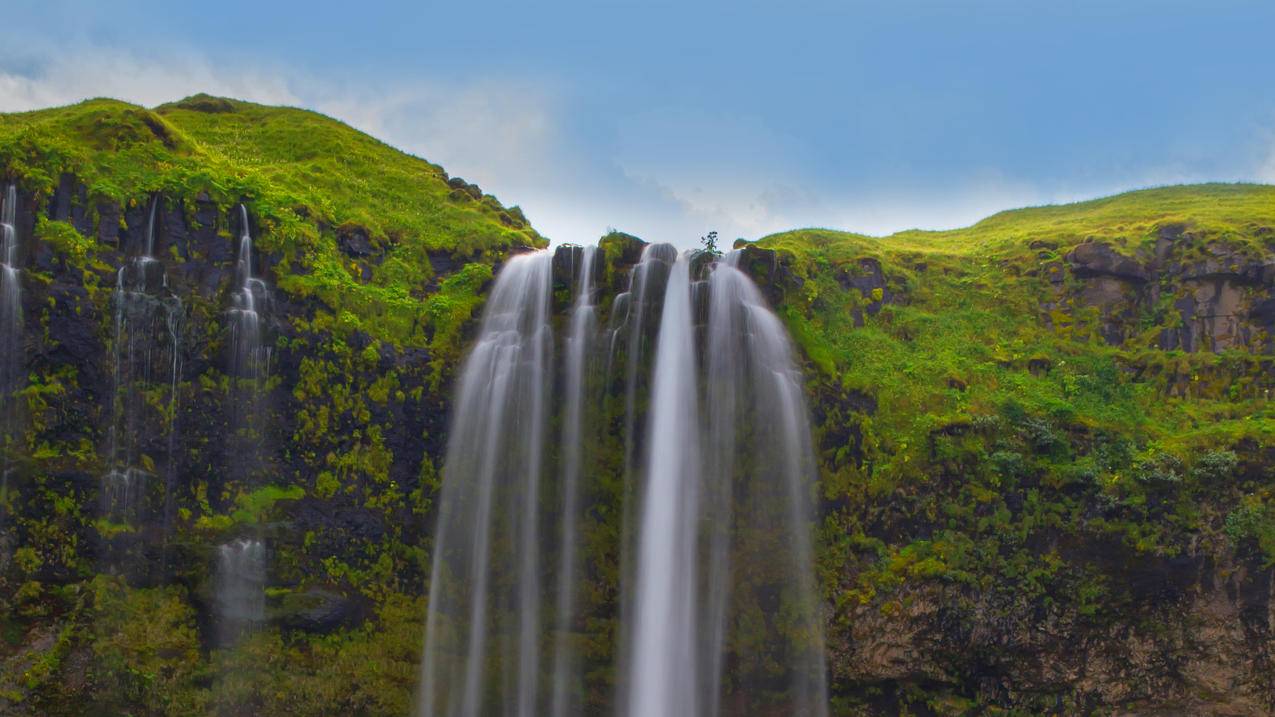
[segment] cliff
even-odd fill
[[[316,114],[200,96],[150,110],[108,100],[0,117],[0,179],[16,183],[23,292],[22,381],[0,516],[0,712],[79,715],[90,703],[103,713],[406,714],[411,703],[422,641],[425,585],[452,377],[498,264],[510,253],[546,244],[516,210],[436,167]],[[821,466],[818,560],[827,613],[834,714],[1143,713],[1265,714],[1275,708],[1275,407],[1275,187],[1209,185],[1150,190],[1077,205],[1010,211],[963,230],[874,238],[822,230],[792,231],[743,246],[741,263],[762,286],[801,349]],[[215,649],[213,570],[218,546],[250,534],[269,545],[265,629],[234,651]],[[269,378],[247,387],[233,367],[231,307],[243,205],[271,305],[263,314]],[[127,326],[132,348],[122,348],[118,273],[151,234],[161,274],[148,280],[161,305]],[[122,433],[136,437],[126,462],[142,476],[132,514],[117,514],[105,492]],[[603,317],[641,249],[639,240],[616,234],[604,239]],[[574,267],[563,249],[554,284],[569,292]],[[253,390],[256,421],[239,420],[244,390]]]

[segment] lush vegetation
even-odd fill
[[[151,110],[113,100],[92,100],[68,107],[0,116],[0,175],[20,177],[29,189],[50,194],[68,172],[86,186],[90,214],[100,199],[130,206],[147,203],[157,193],[192,204],[196,196],[207,195],[223,210],[243,201],[260,223],[259,246],[296,270],[281,272],[282,287],[299,296],[314,296],[328,307],[314,318],[326,327],[360,330],[397,344],[426,343],[426,294],[434,277],[430,253],[488,262],[511,247],[545,245],[517,207],[507,208],[475,186],[447,175],[440,167],[401,152],[332,119],[312,112],[199,95]],[[360,244],[355,254],[341,252],[337,236]]]
[[[842,665],[846,680],[860,686],[840,702],[844,708],[878,699],[953,709],[1008,700],[1008,694],[968,691],[974,673],[1011,674],[1022,680],[1043,650],[1022,645],[1049,620],[1075,620],[1073,638],[1129,625],[1154,633],[1163,608],[1138,581],[1160,581],[1186,591],[1172,566],[1214,560],[1262,575],[1275,565],[1275,402],[1275,360],[1239,347],[1216,353],[1160,350],[1156,337],[1183,322],[1168,304],[1197,290],[1187,277],[1194,261],[1267,262],[1275,255],[1275,187],[1209,184],[1142,191],[1086,203],[1005,212],[965,229],[874,238],[824,230],[791,231],[761,240],[796,277],[785,282],[781,311],[811,364],[824,470],[823,574],[842,639],[861,634],[854,623],[902,634],[914,628],[918,603],[972,625],[1000,619],[1001,645],[966,645],[976,656],[961,665],[957,644],[945,656],[950,662],[896,684],[883,684],[858,665]],[[1085,280],[1064,269],[1066,254],[1085,241],[1105,241],[1122,254],[1147,263],[1168,226],[1178,246],[1145,285],[1129,286],[1127,306],[1138,332],[1114,346],[1098,334],[1099,307],[1085,305]],[[1034,709],[1068,709],[1057,694],[1044,696]],[[1153,285],[1165,294],[1155,303],[1135,298]],[[1087,703],[1078,689],[1071,710]]]
[[[545,244],[520,213],[440,169],[312,112],[199,96],[151,110],[108,100],[0,117],[0,177],[19,182],[38,245],[24,270],[28,369],[15,471],[0,502],[0,712],[79,715],[90,702],[103,714],[405,714],[411,699],[421,641],[425,577],[451,381],[498,262],[510,251]],[[1248,269],[1275,259],[1275,187],[1208,185],[1147,190],[1080,204],[1004,212],[966,229],[876,237],[806,229],[767,237],[743,255],[801,348],[821,463],[819,569],[828,604],[831,684],[837,713],[1077,713],[1095,706],[1157,705],[1190,712],[1186,700],[1261,700],[1259,674],[1274,674],[1268,628],[1239,617],[1247,643],[1226,643],[1231,695],[1183,678],[1192,647],[1184,632],[1225,628],[1199,622],[1197,594],[1246,606],[1275,568],[1275,368],[1268,331],[1250,312],[1273,292]],[[98,510],[111,402],[114,273],[126,253],[104,228],[137,234],[156,194],[175,210],[161,220],[166,239],[185,231],[188,252],[165,245],[170,290],[182,300],[181,372],[174,384],[163,366],[146,381],[141,399],[151,435],[139,460],[154,475],[178,466],[170,535],[106,519]],[[236,383],[224,367],[234,205],[249,207],[266,277],[278,299],[268,334],[274,354],[258,429],[265,456],[247,473],[235,472],[222,445]],[[591,684],[610,684],[618,542],[624,492],[623,397],[608,397],[599,431],[584,539],[592,584],[582,602],[596,607],[583,648]],[[269,627],[229,651],[211,645],[212,547],[250,532],[270,542]],[[1219,329],[1182,313],[1217,283],[1238,297],[1237,330],[1221,351],[1165,349],[1164,332]],[[603,239],[601,318],[625,285],[637,240],[617,232]],[[1102,244],[1146,270],[1137,281],[1083,274],[1067,257],[1085,243]],[[1166,655],[1163,663],[1092,678],[1137,644]],[[107,575],[100,558],[123,545],[153,567],[139,575]],[[343,615],[315,628],[312,607],[337,594]],[[571,287],[560,281],[556,305],[567,306]]]

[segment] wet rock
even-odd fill
[[[744,244],[738,251],[737,266],[755,282],[771,306],[777,306],[783,302],[785,294],[795,291],[801,287],[803,282],[791,269],[791,258],[787,255],[771,249],[760,248],[753,244]]]
[[[272,618],[284,628],[314,633],[326,633],[342,627],[354,626],[366,619],[368,611],[364,603],[333,591],[316,588],[311,588],[303,592],[287,594]]]
[[[356,226],[339,230],[338,239],[338,245],[345,254],[353,258],[364,258],[372,256],[375,252],[366,229]]]
[[[627,267],[637,264],[647,243],[636,236],[621,232],[612,232],[600,239],[600,246],[606,250],[607,256],[613,258],[618,267]]]
[[[122,212],[120,206],[114,202],[100,201],[97,206],[99,219],[97,230],[98,241],[119,248],[120,236],[120,225],[122,217]]]

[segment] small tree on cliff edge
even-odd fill
[[[718,249],[717,244],[718,233],[715,231],[711,231],[705,236],[701,237],[700,241],[703,246],[703,250],[717,256],[721,256],[722,252]]]

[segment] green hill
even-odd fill
[[[74,175],[86,187],[89,215],[100,199],[131,206],[146,203],[155,192],[184,200],[192,212],[194,197],[206,194],[222,210],[241,202],[248,204],[261,223],[260,247],[285,260],[281,286],[298,295],[319,297],[332,312],[349,311],[363,329],[391,341],[413,340],[402,334],[403,324],[390,315],[427,313],[423,289],[434,276],[428,254],[448,254],[489,263],[508,248],[546,245],[517,207],[507,208],[472,184],[448,176],[444,169],[395,149],[340,122],[311,111],[198,95],[151,110],[115,100],[95,99],[66,107],[0,115],[0,175],[19,176],[32,191],[53,193],[63,173]],[[364,236],[376,261],[366,282],[332,238],[345,235]]]

